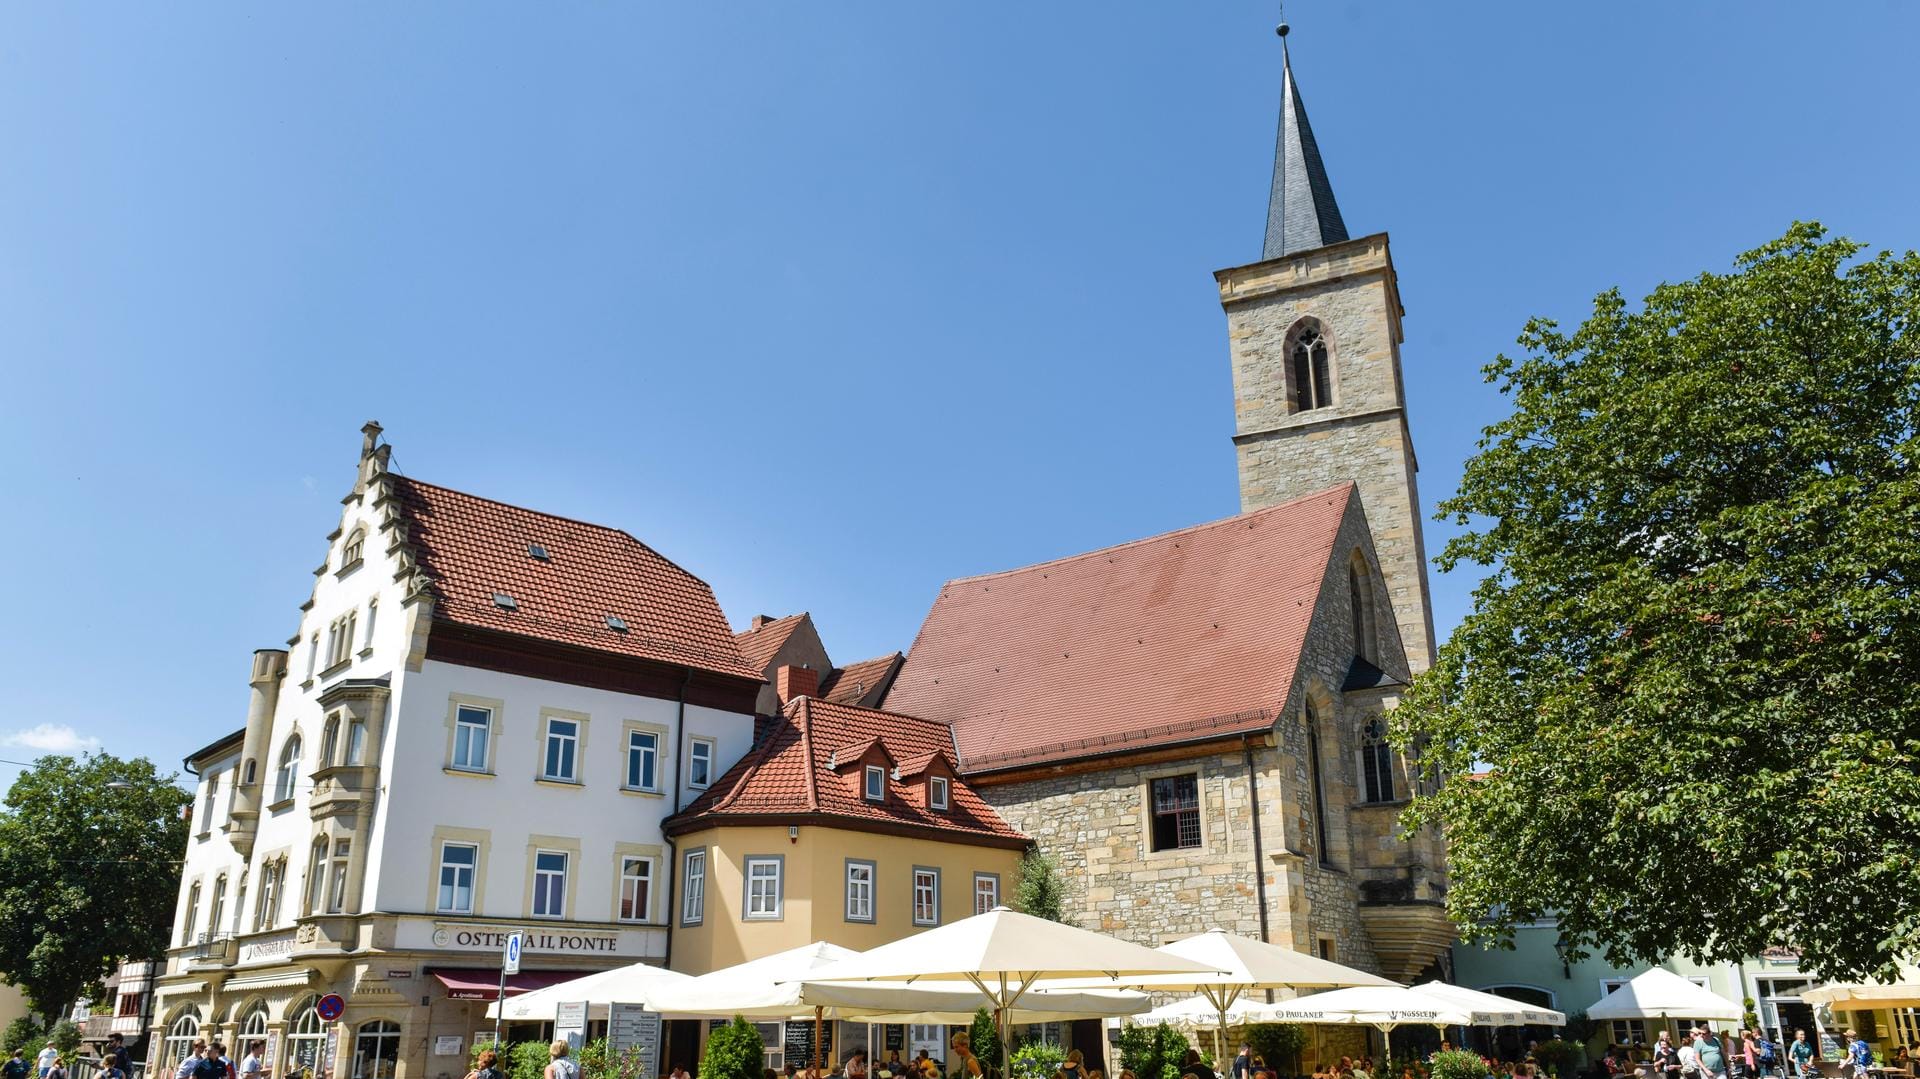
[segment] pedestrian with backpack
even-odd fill
[[[1754,1033],[1757,1064],[1761,1075],[1771,1077],[1779,1075],[1780,1055],[1778,1043],[1762,1028],[1755,1028]]]

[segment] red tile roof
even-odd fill
[[[735,635],[735,640],[745,662],[756,670],[769,674],[767,667],[782,646],[807,617],[806,611],[769,621],[756,628],[752,628]]]
[[[951,783],[949,811],[928,810],[912,777],[889,781],[886,799],[876,804],[860,796],[861,776],[847,766],[878,741],[895,760],[943,755],[951,761],[950,731],[944,724],[910,716],[801,697],[788,703],[767,737],[680,814],[666,822],[669,835],[678,835],[737,818],[753,819],[804,816],[846,821],[850,826],[873,825],[1009,846],[1023,845],[1027,839],[1009,825],[962,780]]]
[[[389,476],[419,567],[433,581],[436,620],[757,680],[762,673],[744,662],[710,586],[625,532],[489,500],[395,474]],[[496,604],[495,594],[510,596],[515,606],[509,611]],[[608,626],[609,614],[625,621],[625,633]],[[529,545],[539,544],[549,557],[543,561],[530,554]]]
[[[883,656],[857,662],[830,672],[819,687],[818,695],[823,699],[846,704],[858,704],[877,688],[883,688],[903,658],[902,653],[896,651]]]
[[[1349,484],[1250,513],[1040,565],[948,582],[939,594],[886,700],[887,707],[952,724],[964,772],[979,772],[1265,729],[1284,706],[1343,517],[1356,496]]]

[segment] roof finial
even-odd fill
[[[1283,87],[1267,226],[1262,258],[1267,260],[1345,240],[1349,237],[1336,204],[1291,69],[1286,39],[1290,31],[1282,4],[1281,20],[1275,28],[1283,47]]]

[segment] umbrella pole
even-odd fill
[[[816,1076],[822,1075],[821,1062],[822,1045],[821,1040],[824,1006],[816,1005],[814,1013],[813,1068]]]

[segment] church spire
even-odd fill
[[[1268,216],[1262,260],[1266,260],[1347,240],[1348,233],[1336,202],[1291,69],[1285,42],[1290,27],[1284,21],[1276,28],[1283,45],[1283,89]]]

